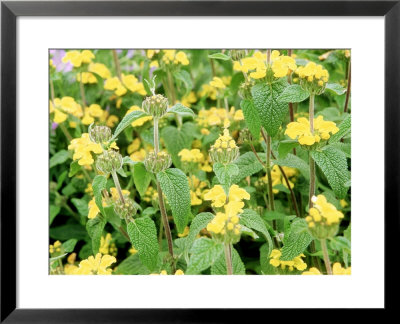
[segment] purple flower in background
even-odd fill
[[[69,62],[65,63],[62,62],[62,58],[65,56],[66,52],[65,50],[50,50],[50,54],[52,55],[52,60],[54,65],[55,65],[57,73],[58,72],[68,72],[72,70],[73,69],[73,65]]]
[[[134,50],[132,49],[130,49],[130,51],[129,49],[126,55],[126,56],[128,59],[132,58],[134,54]]]
[[[53,122],[52,125],[52,130],[54,130],[58,127],[58,123]]]

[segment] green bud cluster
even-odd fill
[[[147,154],[145,159],[144,162],[145,167],[147,171],[153,173],[157,173],[163,171],[167,169],[171,166],[172,162],[171,155],[165,152],[158,152],[156,155],[154,151],[152,151]]]
[[[238,92],[240,97],[243,99],[251,100],[252,98],[251,89],[254,85],[255,84],[254,80],[248,80],[240,84],[239,90]]]
[[[110,128],[106,126],[93,126],[93,124],[92,123],[89,127],[89,136],[91,141],[95,143],[102,144],[109,141],[111,139],[112,133]]]
[[[241,130],[239,134],[239,143],[246,143],[254,141],[251,133],[248,128],[245,128]]]
[[[150,97],[146,97],[143,101],[142,104],[142,108],[147,114],[152,116],[155,118],[160,118],[164,116],[166,114],[168,106],[168,99],[162,95],[161,94],[157,94]]]
[[[129,196],[124,196],[124,202],[122,202],[119,198],[114,204],[114,210],[117,215],[122,219],[128,220],[133,220],[133,218],[136,214],[137,213],[137,209],[134,204],[134,200],[128,197]]]
[[[309,233],[316,239],[326,239],[335,237],[338,232],[339,228],[339,224],[334,224],[328,225],[321,223],[316,222],[314,227],[308,227]]]
[[[244,50],[232,49],[234,50],[230,50],[230,55],[233,61],[238,61],[245,57],[246,55],[246,51]]]
[[[300,79],[300,85],[303,89],[311,94],[319,95],[321,94],[325,91],[326,85],[327,83],[325,82],[321,85],[318,83],[321,82],[315,79],[311,82],[307,81],[307,79]]]
[[[119,154],[119,152],[112,150],[107,150],[109,151],[105,151],[97,157],[96,166],[98,170],[105,174],[108,174],[112,172],[115,172],[121,168],[123,163],[121,154]]]

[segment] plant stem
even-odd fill
[[[123,204],[125,204],[125,200],[123,196],[123,195],[119,181],[118,177],[115,171],[112,171],[111,174],[115,185],[120,199]]]
[[[171,266],[174,273],[175,271],[175,267],[173,247],[172,237],[170,228],[167,215],[163,197],[163,193],[158,179],[156,179],[158,198],[162,221],[165,232],[165,235],[167,239],[169,253],[171,257]],[[154,152],[156,157],[159,150],[159,146],[158,123],[158,118],[154,118]]]
[[[347,80],[348,82],[346,96],[344,109],[344,113],[347,113],[348,109],[349,97],[350,97],[351,85],[351,62],[349,59],[348,70],[348,76]]]
[[[119,228],[119,229],[122,235],[126,238],[127,238],[128,242],[130,242],[130,238],[128,234],[121,225]]]
[[[273,211],[275,210],[272,184],[271,167],[271,138],[267,133],[267,138],[266,136],[267,142],[266,141],[267,146],[266,163],[267,172],[268,184],[268,196],[269,200],[270,210]]]
[[[256,157],[257,159],[264,168],[265,168],[265,166],[263,162],[260,158],[255,149],[252,143],[251,142],[249,143],[252,151]]]
[[[232,275],[233,274],[232,261],[232,247],[230,243],[224,243],[224,249],[226,264],[227,269],[227,273],[228,275]]]
[[[68,140],[70,142],[71,142],[73,138],[72,137],[67,129],[64,125],[65,124],[61,123],[59,124],[60,128]]]
[[[80,92],[83,106],[84,106],[83,108],[87,106],[86,98],[85,96],[84,87],[82,79],[82,72],[80,72]]]
[[[289,110],[290,122],[294,122],[294,118],[293,103],[289,102]],[[289,84],[293,83],[292,82],[292,76],[290,73],[287,78]],[[288,49],[288,56],[290,57],[292,54],[292,49]],[[293,154],[296,155],[296,148],[293,148]]]
[[[323,253],[324,262],[326,267],[327,273],[328,275],[332,275],[331,263],[330,262],[328,251],[326,243],[326,239],[322,239],[320,240],[321,246]]]
[[[312,198],[315,194],[315,163],[311,155],[311,153],[309,153],[309,160],[310,176],[309,197],[309,208],[313,208]],[[314,99],[315,95],[311,93],[310,97],[309,108],[309,114],[310,130],[311,134],[314,134],[314,124],[313,126],[314,120]]]
[[[122,78],[120,64],[118,59],[118,55],[115,49],[113,50],[112,51],[114,62],[116,73],[121,82],[122,82]]]

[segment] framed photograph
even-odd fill
[[[265,317],[272,308],[361,308],[390,309],[394,302],[388,295],[397,278],[386,264],[387,256],[395,255],[398,226],[399,105],[400,1],[181,1],[69,2],[3,1],[1,7],[1,311],[2,323],[38,322],[85,323],[90,321],[115,322],[232,322],[236,313],[248,310]]]

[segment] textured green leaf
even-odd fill
[[[191,108],[186,107],[183,105],[179,103],[178,103],[176,104],[167,111],[173,113],[175,113],[184,116],[189,116],[193,118],[194,118],[195,115]]]
[[[226,275],[227,273],[227,269],[226,264],[225,255],[223,252],[211,267],[211,274],[214,275]],[[233,248],[232,251],[232,262],[233,274],[236,275],[245,275],[245,267],[237,251]]]
[[[77,209],[79,214],[82,216],[87,217],[88,215],[89,210],[88,206],[88,202],[85,200],[84,199],[72,198],[71,201]]]
[[[180,170],[175,168],[171,168],[164,171],[157,173],[157,178],[160,183],[161,188],[166,197],[171,208],[173,217],[179,233],[183,232],[187,224],[190,213],[191,203],[190,190],[188,180],[185,174]]]
[[[261,121],[258,112],[256,108],[251,100],[242,100],[240,104],[247,126],[252,135],[255,140],[259,140],[260,134],[261,125]]]
[[[88,235],[86,230],[84,226],[77,224],[65,224],[67,225],[63,225],[56,227],[50,228],[50,237],[56,240],[64,241],[73,238],[85,240],[88,239]]]
[[[238,175],[233,177],[232,181],[233,183],[237,183],[241,180],[248,176],[250,176],[262,170],[264,168],[263,167],[260,163],[255,156],[253,152],[247,152],[244,154],[240,155],[238,159],[234,162],[239,168],[239,172]]]
[[[180,83],[183,83],[185,90],[184,96],[185,95],[189,94],[193,87],[193,82],[190,73],[185,70],[180,70],[174,73],[174,77],[178,80],[177,85],[179,89],[181,85]]]
[[[61,209],[59,206],[54,205],[50,205],[49,221],[49,225],[51,225],[54,219],[59,213]]]
[[[309,97],[309,93],[303,89],[300,85],[289,85],[289,86],[284,89],[284,90],[278,98],[278,101],[284,103],[296,103],[301,102],[308,98]]]
[[[260,83],[253,86],[252,91],[255,107],[257,108],[261,121],[262,126],[264,127],[270,136],[275,136],[279,129],[281,125],[283,120],[288,112],[288,103],[278,101],[278,97],[281,95],[284,90],[288,85],[287,81],[283,78],[271,84]]]
[[[273,162],[276,164],[281,166],[285,166],[298,169],[303,175],[306,179],[310,179],[309,171],[309,167],[307,163],[303,160],[297,156],[293,155],[294,154],[288,153],[284,159],[279,159]]]
[[[107,180],[104,176],[100,175],[97,175],[94,179],[92,183],[92,186],[96,204],[100,211],[104,214],[104,210],[102,204],[102,190],[106,189],[106,186]]]
[[[117,268],[113,273],[115,274],[128,275],[146,275],[150,274],[150,272],[147,267],[142,264],[139,257],[138,253],[131,255],[120,263]]]
[[[119,227],[121,224],[121,218],[115,213],[114,208],[114,203],[113,205],[104,207],[104,216],[105,216],[107,221],[117,227]]]
[[[321,151],[311,151],[312,156],[316,163],[321,169],[327,178],[329,184],[332,188],[336,195],[340,198],[344,198],[348,190],[346,184],[350,179],[350,173],[348,170],[346,155],[341,151],[329,145],[321,149]]]
[[[88,220],[86,224],[86,229],[92,241],[92,249],[94,256],[98,253],[100,246],[101,238],[106,222],[105,217],[104,219],[101,215],[97,215],[97,217]]]
[[[351,114],[347,115],[345,119],[338,125],[339,131],[335,134],[330,137],[329,142],[330,144],[333,143],[339,142],[342,138],[349,135],[351,131]]]
[[[207,226],[210,221],[214,218],[213,214],[209,212],[202,212],[204,213],[199,213],[193,220],[191,223],[189,233],[187,237],[185,243],[186,247],[186,251],[190,249],[197,236],[201,230]]]
[[[134,183],[136,188],[141,196],[145,196],[144,195],[151,181],[151,175],[146,169],[143,163],[138,163],[133,166],[133,173]]]
[[[169,153],[171,154],[174,166],[179,167],[181,166],[181,162],[178,154],[181,150],[185,148],[190,149],[193,138],[192,136],[188,136],[187,134],[173,126],[167,126],[162,129],[161,133],[161,137],[163,138],[165,145]]]
[[[126,115],[121,121],[116,128],[112,137],[109,141],[111,143],[116,140],[116,139],[121,132],[133,122],[138,119],[147,115],[146,113],[140,110],[136,110]]]
[[[213,166],[213,170],[219,181],[221,185],[222,185],[227,188],[229,188],[232,182],[232,178],[233,178],[239,174],[239,168],[236,164],[232,163],[224,165],[225,164],[219,163],[215,163]]]
[[[158,260],[158,249],[159,251],[157,236],[157,232],[156,227],[154,223],[149,217],[145,216],[146,217],[137,218],[134,222],[130,222],[127,227],[127,231],[129,236],[131,240],[132,245],[138,250],[139,257],[141,262],[152,271],[156,267]]]
[[[274,275],[278,274],[278,269],[275,267],[274,267],[269,263],[270,259],[270,255],[269,248],[267,244],[265,244],[260,247],[260,260],[261,270],[262,274],[267,275]]]
[[[326,86],[326,90],[328,90],[332,92],[337,95],[343,95],[347,90],[347,89],[336,83],[327,83]]]
[[[81,170],[81,165],[80,167],[79,162],[80,161],[76,160],[72,162],[71,161],[70,168],[68,175],[69,177],[73,177],[75,175]]]
[[[50,168],[63,163],[67,161],[70,157],[70,155],[68,151],[64,150],[61,150],[56,153],[50,158],[49,167]]]
[[[351,144],[349,143],[336,142],[329,145],[343,152],[347,158],[351,158]]]
[[[308,227],[307,222],[303,219],[295,219],[292,223],[288,235],[285,233],[284,245],[282,249],[282,255],[280,259],[286,261],[292,260],[299,255],[304,252],[304,251],[312,241],[312,238],[308,231]]]
[[[202,237],[196,240],[193,245],[190,251],[191,254],[186,274],[198,274],[202,271],[213,265],[214,263],[223,252],[224,249],[222,243],[219,243],[211,239]]]
[[[299,145],[298,141],[296,140],[284,140],[279,143],[278,151],[279,157],[280,159],[284,159],[287,155],[290,152]]]
[[[207,56],[212,59],[216,59],[228,61],[231,60],[231,57],[225,54],[221,53],[213,53],[215,54],[211,54]]]
[[[64,252],[69,253],[73,252],[73,251],[78,240],[76,239],[70,239],[66,241],[62,244],[64,251]]]
[[[259,214],[253,210],[249,209],[244,209],[243,213],[240,216],[240,224],[242,224],[263,234],[264,237],[267,241],[270,252],[272,249],[273,245],[271,237],[263,220]]]

